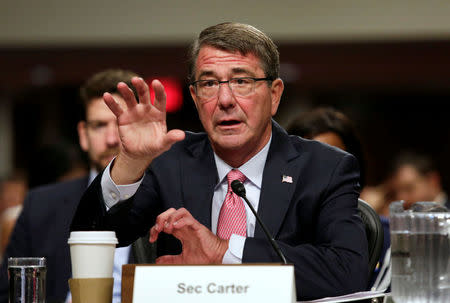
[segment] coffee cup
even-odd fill
[[[116,245],[118,242],[114,231],[75,231],[70,233],[68,241],[70,248],[72,271],[72,279],[69,280],[69,285],[72,295],[72,303],[110,303],[112,299],[113,283],[113,276],[114,256]]]
[[[116,245],[118,242],[114,231],[72,231],[68,242],[70,249],[72,269],[72,276],[74,279],[89,278],[112,278],[114,255]]]

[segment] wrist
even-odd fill
[[[115,184],[120,185],[127,184],[131,184],[136,182],[141,179],[144,173],[148,166],[151,162],[151,160],[137,159],[132,158],[120,152],[112,164],[110,173],[111,177]]]
[[[218,264],[222,264],[223,263],[223,259],[228,249],[229,245],[229,240],[226,240],[218,238],[219,239],[219,243],[217,251],[217,255],[214,263]]]

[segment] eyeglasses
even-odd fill
[[[190,83],[195,89],[196,94],[200,99],[207,100],[218,96],[219,89],[221,83],[227,83],[230,89],[235,96],[244,97],[249,95],[254,92],[257,81],[274,81],[270,78],[239,77],[241,78],[231,78],[230,80],[222,81],[212,79],[204,80],[198,80]]]

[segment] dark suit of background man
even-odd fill
[[[245,174],[247,195],[275,238],[288,261],[294,264],[298,299],[311,299],[360,291],[367,287],[367,243],[363,225],[357,210],[357,200],[359,193],[359,171],[357,162],[352,155],[320,143],[288,135],[272,118],[276,113],[284,87],[279,75],[279,58],[277,49],[272,40],[259,30],[249,25],[233,23],[223,23],[204,29],[193,45],[192,52],[190,92],[206,133],[196,134],[179,130],[167,131],[165,117],[165,91],[158,80],[151,82],[156,96],[152,106],[148,87],[142,79],[133,78],[132,82],[139,95],[139,104],[126,84],[121,83],[117,86],[127,106],[119,107],[110,94],[103,95],[105,102],[117,117],[121,142],[120,152],[117,157],[92,184],[82,198],[71,226],[72,230],[114,228],[119,238],[119,245],[127,245],[150,230],[150,242],[157,241],[158,264],[281,262],[265,238],[260,225],[255,226],[255,218],[248,209],[235,218],[244,219],[246,231],[233,231],[231,237],[218,237],[215,232],[224,228],[222,214],[241,208],[242,200],[231,197],[232,203],[223,203],[228,187],[226,174],[234,168]],[[127,183],[126,192],[119,188]]]
[[[117,83],[124,81],[131,84],[131,78],[137,75],[129,71],[117,70],[106,70],[93,75],[80,89],[80,95],[84,110],[84,120],[78,123],[78,130],[80,145],[83,151],[87,152],[90,163],[90,175],[79,179],[39,187],[29,192],[24,203],[24,207],[13,232],[0,271],[0,302],[8,302],[7,257],[16,256],[30,257],[35,256],[47,258],[47,302],[63,302],[70,299],[69,294],[68,280],[71,276],[70,252],[67,242],[69,235],[69,227],[80,199],[87,186],[104,167],[117,155],[120,141],[115,117],[102,100],[102,96],[105,91],[112,93],[119,102],[124,102],[117,92]],[[128,262],[129,248],[116,250],[117,262]],[[120,302],[120,280],[114,288],[114,302]]]

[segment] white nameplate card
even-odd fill
[[[136,266],[134,280],[133,303],[159,303],[176,302],[191,303],[212,302],[217,303],[222,302],[231,303],[266,302],[289,303],[296,302],[296,295],[293,265],[255,265],[248,264],[244,265],[174,265]]]

